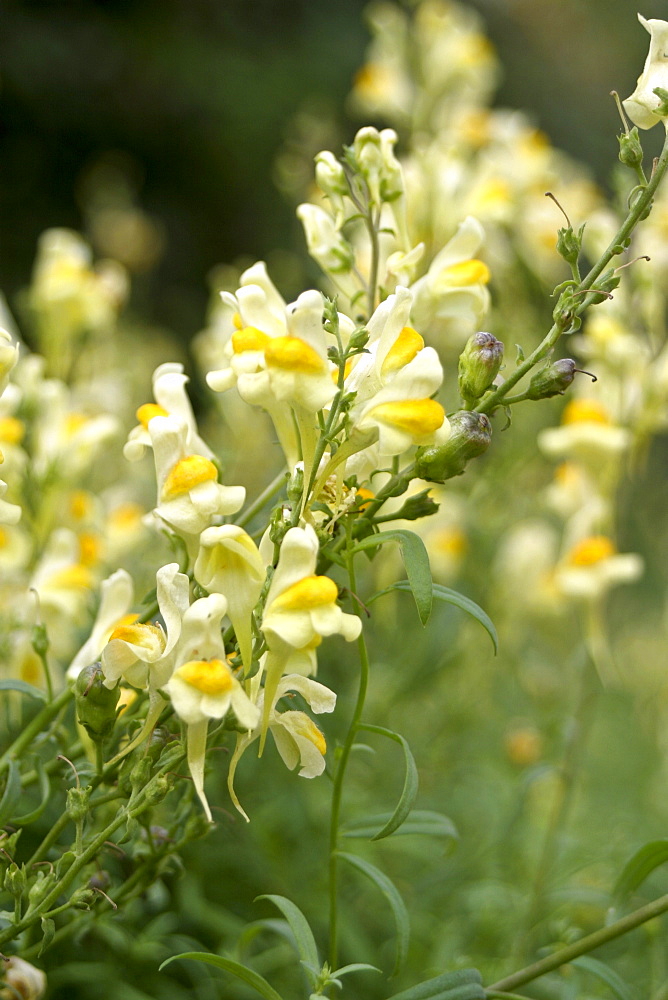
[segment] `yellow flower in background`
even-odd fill
[[[643,559],[635,553],[619,553],[612,539],[603,535],[594,535],[582,539],[571,547],[561,560],[555,571],[554,578],[555,585],[560,592],[569,597],[593,599],[601,596],[615,585],[637,580],[643,573]]]

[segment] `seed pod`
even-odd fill
[[[92,740],[100,745],[108,738],[112,731],[117,717],[117,705],[120,694],[119,686],[109,689],[104,682],[105,678],[100,663],[98,662],[86,667],[80,672],[75,683],[75,695],[78,721],[83,725]]]
[[[537,400],[551,397],[563,393],[573,381],[576,369],[576,362],[572,359],[561,359],[542,369],[531,378],[527,392],[527,399]]]
[[[416,457],[416,476],[429,481],[443,483],[448,479],[463,473],[468,460],[484,453],[491,443],[492,430],[490,422],[486,415],[476,411],[462,410],[450,417],[451,434],[447,442],[440,446],[431,446],[418,449]]]
[[[479,332],[470,337],[459,359],[459,387],[462,397],[467,404],[473,404],[489,389],[499,371],[503,358],[504,345],[491,334],[486,332]]]

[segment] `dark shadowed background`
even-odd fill
[[[128,0],[37,2],[4,0],[1,34],[0,205],[0,285],[12,304],[29,279],[38,234],[50,226],[67,226],[86,231],[91,204],[105,179],[124,201],[141,207],[152,224],[152,250],[136,266],[135,288],[143,314],[188,338],[202,325],[207,299],[206,275],[215,264],[240,258],[268,258],[282,249],[302,253],[302,242],[290,202],[277,191],[273,178],[276,154],[295,133],[294,117],[305,104],[335,121],[342,142],[350,139],[361,122],[345,116],[345,98],[368,41],[361,0]],[[648,37],[636,19],[635,5],[627,0],[475,0],[505,68],[497,104],[526,108],[555,143],[588,163],[604,183],[616,156],[618,119],[609,91],[631,92],[644,60]],[[646,0],[642,13],[647,17],[668,17],[666,0]]]

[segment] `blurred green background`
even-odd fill
[[[0,285],[11,302],[29,279],[37,238],[46,227],[66,226],[86,231],[93,200],[103,185],[119,200],[141,207],[149,224],[149,248],[135,264],[135,295],[143,315],[188,339],[202,324],[207,298],[206,275],[215,264],[239,258],[272,258],[277,281],[285,271],[286,295],[293,291],[282,251],[302,252],[302,241],[290,201],[276,192],[273,167],[279,150],[321,121],[324,141],[348,142],[361,123],[345,115],[345,99],[368,40],[360,0],[173,0],[125,0],[45,2],[9,1],[3,5],[0,158],[2,164]],[[603,182],[616,155],[617,114],[608,91],[630,92],[644,60],[647,40],[629,0],[475,0],[505,68],[497,104],[527,109],[556,144],[588,163]],[[646,0],[643,15],[664,17],[668,8],[664,0]],[[300,124],[299,115],[307,107],[311,116]]]

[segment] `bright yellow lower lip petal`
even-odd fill
[[[17,418],[9,416],[0,418],[0,440],[7,444],[20,444],[25,434],[25,424]]]
[[[76,564],[55,572],[48,580],[48,586],[52,588],[75,589],[86,589],[92,587],[93,581],[92,575],[90,569],[80,564]]]
[[[136,417],[140,424],[147,430],[149,422],[154,416],[169,416],[168,412],[163,407],[153,403],[147,403],[139,407],[136,412]]]
[[[446,267],[438,276],[438,283],[439,287],[461,288],[479,284],[486,284],[490,281],[491,275],[489,268],[485,263],[477,259],[470,259]]]
[[[215,465],[208,459],[200,455],[191,455],[177,462],[166,478],[162,490],[162,498],[166,500],[185,494],[203,482],[217,480],[218,474]]]
[[[190,661],[183,665],[175,671],[175,675],[205,695],[218,695],[227,693],[233,686],[233,677],[228,665],[220,659],[213,659],[208,661]]]
[[[133,624],[127,624],[123,621],[113,630],[108,640],[111,641],[117,639],[127,642],[132,645],[146,648],[150,648],[154,646],[156,639],[163,645],[164,640],[163,633],[157,626],[145,623]]]
[[[310,576],[302,579],[288,588],[272,602],[271,610],[293,611],[311,609],[333,603],[337,599],[338,589],[336,585],[330,578],[323,576]]]
[[[369,415],[372,419],[391,425],[405,431],[415,437],[421,437],[434,432],[442,426],[445,416],[445,412],[442,406],[436,401],[429,398],[417,400],[404,400],[380,404],[372,409]]]
[[[264,351],[271,339],[266,333],[254,327],[244,327],[233,334],[231,340],[232,345],[235,355],[249,351]]]
[[[383,374],[398,370],[412,361],[419,351],[424,348],[424,340],[418,332],[410,327],[404,327],[384,359],[381,370]]]
[[[265,351],[265,360],[267,365],[294,372],[306,374],[317,374],[323,372],[326,367],[325,363],[318,353],[306,342],[297,337],[277,337],[272,339]]]

